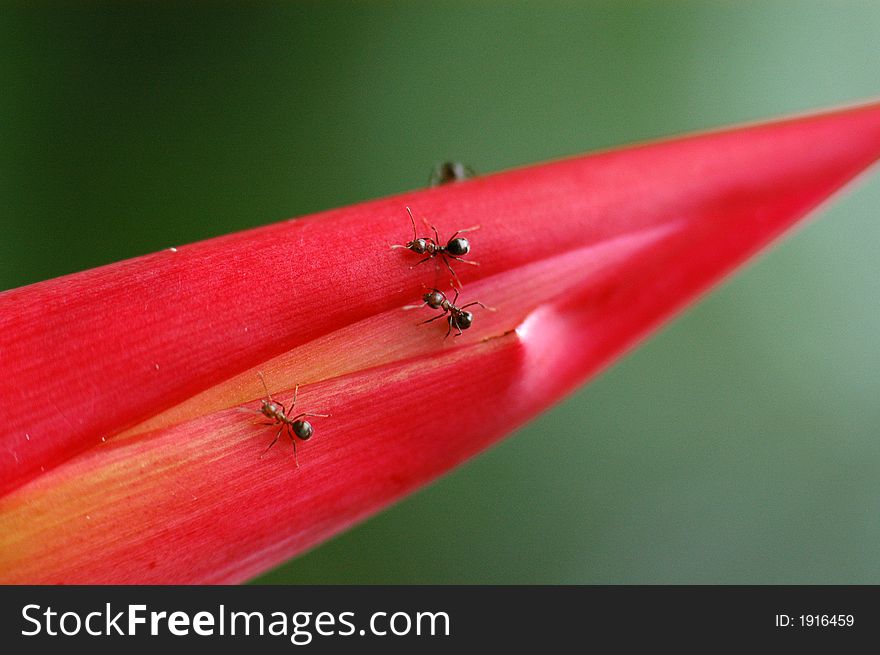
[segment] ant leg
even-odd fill
[[[305,413],[300,413],[290,420],[293,421],[297,420],[303,417],[320,417],[325,418],[333,416],[330,414]]]
[[[449,263],[445,256],[443,257],[443,261],[447,268],[451,272],[452,277],[453,285],[452,283],[453,288],[462,288],[462,284],[461,284],[460,280],[454,270]]]
[[[248,408],[237,407],[235,411],[251,414],[255,418],[267,418],[260,411],[247,409]],[[268,426],[277,424],[275,421],[260,420],[256,420],[251,423],[253,425],[264,425]]]
[[[444,340],[448,338],[452,330],[452,322],[450,319],[449,323],[449,327],[445,336],[444,335]]]
[[[297,383],[295,386],[294,395],[292,401],[291,400],[289,411],[292,412],[295,406],[298,394],[298,389],[299,385]],[[285,415],[289,412],[285,411]]]
[[[261,456],[261,458],[272,448],[279,439],[284,428],[284,424],[282,424],[274,439],[267,448]]]
[[[445,317],[446,316],[446,312],[443,313],[438,315],[430,319],[423,321],[422,324],[426,324]]]
[[[457,290],[455,290],[455,295],[453,300],[451,304],[454,306],[459,296],[459,291]]]
[[[468,232],[471,232],[480,229],[480,225],[476,225],[468,228],[459,230],[452,235],[452,237],[450,237],[450,241],[460,234]]]
[[[470,260],[466,260],[459,257],[451,254],[447,256],[459,262],[475,266],[481,265],[477,262]]]
[[[478,305],[484,309],[488,310],[489,311],[497,311],[497,309],[493,307],[489,307],[478,301],[474,301],[463,306],[459,309],[463,309],[470,306],[474,305]]]
[[[294,451],[295,461],[296,467],[299,468],[297,451],[296,442],[292,428],[292,424],[287,422],[287,433],[292,443]]]
[[[436,256],[432,254],[432,255],[426,257],[410,267],[411,269],[421,264],[430,260]]]

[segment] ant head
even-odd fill
[[[470,250],[469,240],[460,236],[449,241],[446,247],[448,253],[454,256],[462,256],[468,254]]]
[[[263,400],[260,412],[269,417],[273,417],[279,409],[278,405],[275,402],[267,400]]]
[[[424,294],[423,299],[428,306],[433,309],[438,309],[442,307],[442,303],[447,299],[444,293],[436,289],[432,289]]]
[[[421,238],[417,238],[406,244],[407,248],[414,252],[418,254],[422,254],[426,253],[428,248],[426,239]]]
[[[313,426],[307,421],[301,420],[297,420],[292,423],[292,428],[295,435],[301,440],[306,441],[312,437],[313,433]]]
[[[457,327],[458,329],[465,330],[471,327],[473,318],[473,314],[468,311],[462,311],[450,317],[449,321],[453,323],[453,327]]]

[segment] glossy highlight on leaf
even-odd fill
[[[607,365],[662,321],[758,251],[880,156],[880,105],[867,105],[824,114],[666,141],[505,172],[347,207],[146,256],[0,294],[0,582],[235,582],[247,579],[370,515],[507,435]],[[479,222],[481,229],[468,235],[479,267],[457,266],[463,287],[459,304],[480,300],[498,311],[474,308],[474,326],[458,337],[445,338],[447,322],[420,323],[434,314],[427,308],[406,311],[430,286],[448,289],[448,271],[405,250],[390,248],[412,238],[405,206],[434,223],[443,236]],[[298,409],[333,415],[315,422],[315,437],[299,446],[298,470],[288,441],[262,455],[276,430],[253,422],[264,392],[257,372],[262,372],[273,396],[286,403],[299,383]],[[433,418],[454,409],[456,424]]]

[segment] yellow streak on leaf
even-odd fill
[[[117,435],[114,439],[128,438],[226,408],[247,403],[256,412],[265,393],[257,373],[262,371],[271,394],[292,390],[297,383],[301,386],[394,362],[427,355],[508,333],[513,330],[538,306],[563,295],[573,288],[583,288],[585,280],[627,259],[632,253],[653,243],[674,230],[676,223],[670,222],[662,227],[626,234],[599,244],[562,253],[555,257],[494,275],[470,284],[459,298],[458,306],[478,300],[496,311],[474,307],[474,326],[460,336],[443,339],[449,325],[442,319],[426,325],[420,323],[436,314],[426,307],[407,311],[402,308],[391,310],[345,327],[284,353],[209,389]],[[323,413],[320,407],[309,407],[302,410]],[[413,298],[411,304],[419,304],[420,298]]]

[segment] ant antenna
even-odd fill
[[[407,245],[395,244],[391,245],[391,249],[403,248],[407,248],[411,245],[418,239],[416,229],[415,223],[412,212],[407,205],[406,210],[411,220],[413,231],[413,238],[411,242]]]
[[[272,399],[265,381],[264,377],[262,373],[258,371],[258,375],[266,392],[267,398],[272,403]]]
[[[415,223],[413,215],[409,206],[406,206],[405,208],[411,220],[412,225],[413,229],[413,240],[417,240],[417,235]]]

